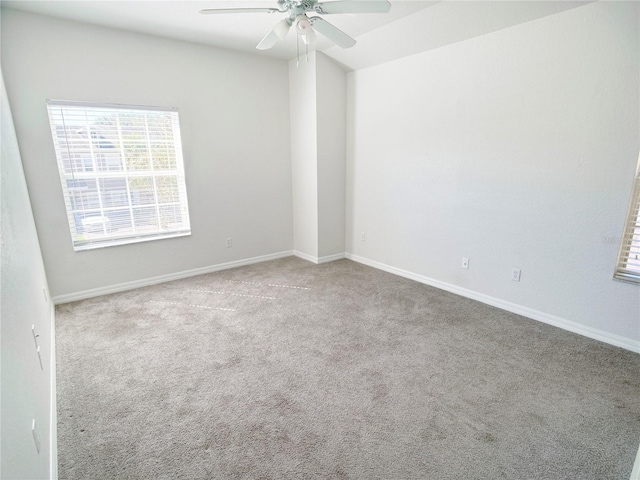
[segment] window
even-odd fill
[[[190,229],[178,113],[176,109],[119,105],[103,105],[49,100],[47,104],[50,123],[74,249],[82,250],[171,237],[190,235]]]
[[[614,277],[621,280],[637,283],[640,283],[640,160],[636,173],[631,200],[624,229],[616,271]]]

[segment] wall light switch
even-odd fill
[[[44,368],[41,353],[41,348],[39,345],[36,349],[41,370],[44,370]]]
[[[38,339],[39,335],[37,334],[36,333],[35,328],[35,324],[32,324],[31,331],[32,329],[32,334],[36,349],[39,347],[38,343]]]

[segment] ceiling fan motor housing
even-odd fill
[[[322,13],[322,9],[317,0],[278,0],[278,7],[280,11],[289,13],[292,20],[298,16],[306,13],[307,12],[313,12]]]

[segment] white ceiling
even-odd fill
[[[388,14],[326,15],[327,20],[356,39],[359,43],[351,49],[340,49],[320,35],[313,48],[324,52],[349,70],[359,69],[470,38],[553,14],[588,3],[575,1],[513,0],[489,1],[480,0],[462,1],[391,0],[392,8]],[[296,57],[296,37],[291,31],[286,39],[271,50],[257,51],[254,47],[284,14],[251,13],[216,15],[202,15],[197,12],[204,8],[276,7],[276,0],[137,0],[133,1],[111,0],[1,0],[2,6],[66,19],[248,52],[289,60]]]

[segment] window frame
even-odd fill
[[[640,270],[628,269],[629,258],[635,250],[635,260],[639,260],[640,254],[640,156],[639,158],[635,173],[630,200],[626,216],[622,235],[620,243],[618,256],[614,273],[614,279],[625,282],[640,285]]]
[[[189,236],[191,232],[178,108],[56,100],[47,99],[46,104],[72,244],[75,251],[81,251],[169,238]],[[127,129],[140,135],[133,140],[126,139]],[[95,125],[97,118],[112,121],[110,125]],[[166,159],[152,148],[162,146]],[[142,156],[135,160],[130,152],[134,149]],[[134,165],[134,161],[142,162],[142,167]],[[66,124],[65,114],[71,119]],[[110,149],[108,154],[101,149]],[[126,125],[127,120],[134,126]]]

